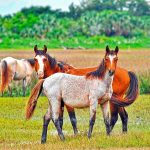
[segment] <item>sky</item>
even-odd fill
[[[51,6],[52,9],[57,9],[68,10],[68,7],[72,2],[77,5],[80,3],[80,0],[0,0],[0,15],[4,16],[5,15],[12,14],[17,12],[23,8],[25,7],[27,8],[33,6]]]

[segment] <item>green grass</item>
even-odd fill
[[[147,71],[139,74],[139,78],[140,88],[140,93],[150,94],[150,70]]]
[[[104,49],[106,45],[108,45],[112,47],[114,47],[117,45],[122,49],[128,50],[129,49],[135,49],[146,48],[150,48],[150,42],[149,37],[139,37],[127,38],[116,36],[111,37],[101,36],[95,36],[87,38],[88,37],[80,36],[82,37],[77,37],[61,39],[45,39],[27,38],[19,38],[15,39],[7,38],[3,38],[1,42],[0,43],[0,50],[31,50],[36,44],[40,47],[43,47],[43,45],[48,45],[46,46],[50,49],[61,49],[65,47],[68,48],[72,48],[79,49],[77,48],[86,49],[96,49],[101,50],[99,49]]]
[[[110,137],[106,136],[105,129],[103,121],[102,114],[99,107],[98,108],[97,117],[92,137],[89,141],[86,134],[87,134],[89,118],[89,109],[76,110],[76,114],[78,122],[78,128],[80,132],[77,136],[73,136],[73,131],[68,116],[67,112],[65,110],[64,123],[64,128],[63,130],[66,138],[65,142],[60,141],[57,135],[56,130],[51,122],[49,126],[47,144],[43,145],[40,144],[40,141],[42,129],[42,118],[45,113],[48,106],[48,100],[44,97],[40,97],[36,110],[32,119],[28,121],[25,120],[25,106],[28,98],[8,98],[10,97],[4,98],[0,98],[0,149],[47,149],[52,149],[50,148],[57,149],[83,149],[114,148],[127,148],[131,147],[135,148],[150,147],[150,104],[149,106],[150,95],[141,95],[134,104],[127,108],[129,116],[128,134],[122,134],[121,129],[122,128],[120,118],[119,119]]]

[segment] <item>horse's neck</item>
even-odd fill
[[[32,74],[34,70],[34,66],[29,62],[30,61],[24,60],[24,62],[26,66],[26,71],[28,74]]]
[[[50,69],[45,69],[45,70],[44,74],[46,79],[48,77],[55,73],[60,72],[62,72],[59,67],[60,66],[56,65],[55,66],[52,70],[50,65],[49,63],[48,68]]]
[[[106,84],[108,88],[110,85],[112,85],[113,79],[114,76],[110,76],[108,71],[108,69],[105,73],[103,80]]]

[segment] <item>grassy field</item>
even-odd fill
[[[97,117],[92,137],[90,140],[87,137],[88,126],[89,120],[89,109],[76,110],[76,112],[78,123],[79,134],[76,136],[73,135],[73,131],[66,110],[65,111],[64,122],[64,126],[63,130],[66,138],[65,142],[60,141],[57,135],[56,129],[54,127],[52,121],[49,126],[47,144],[43,145],[40,144],[40,141],[42,129],[42,118],[45,113],[48,106],[48,100],[44,97],[40,97],[38,103],[37,108],[32,119],[28,121],[25,120],[25,106],[28,98],[12,98],[8,97],[6,98],[0,98],[0,149],[61,149],[92,149],[107,148],[112,149],[125,148],[129,148],[136,149],[134,148],[150,149],[150,105],[149,106],[150,95],[140,95],[135,103],[129,107],[127,109],[129,116],[128,134],[122,134],[121,129],[122,125],[121,124],[120,117],[110,137],[106,136],[105,131],[102,115],[100,108],[98,107]]]
[[[80,110],[76,110],[79,131],[79,135],[74,136],[67,112],[65,110],[64,125],[64,133],[66,137],[66,142],[61,142],[58,137],[57,133],[52,123],[50,124],[48,134],[47,144],[43,145],[40,144],[40,141],[42,129],[42,118],[46,111],[48,106],[48,102],[46,98],[40,97],[37,108],[33,117],[30,121],[26,121],[24,116],[25,112],[25,106],[28,98],[16,97],[11,98],[7,97],[3,98],[0,98],[0,149],[42,149],[97,149],[101,148],[116,149],[120,148],[124,149],[127,148],[134,149],[138,148],[143,149],[150,149],[150,107],[149,103],[150,95],[141,95],[134,104],[127,108],[129,115],[129,129],[128,134],[122,134],[121,129],[122,127],[120,117],[110,137],[106,136],[102,115],[100,108],[98,110],[96,123],[95,124],[92,138],[89,140],[86,135],[88,130],[89,116],[89,109]],[[48,50],[49,54],[54,57],[58,60],[62,60],[76,67],[82,67],[97,66],[103,58],[104,54],[104,50],[100,51],[94,50],[56,50]],[[150,69],[150,51],[145,49],[130,51],[132,50],[120,50],[119,55],[118,65],[129,70],[135,71],[137,75],[147,73],[144,82],[149,90],[149,81]],[[1,51],[0,55],[0,59],[9,56],[16,58],[34,58],[34,52],[32,48],[30,51]],[[18,83],[16,86],[18,87]],[[14,93],[16,92],[14,89]]]

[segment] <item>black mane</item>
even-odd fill
[[[62,61],[58,61],[57,66],[58,64],[58,66],[62,72],[65,72],[64,65],[65,63]]]
[[[67,65],[70,66],[70,65],[63,61],[58,61],[58,63],[57,63],[59,67],[62,72],[65,72],[65,67],[63,67]]]
[[[103,78],[106,71],[105,63],[104,59],[103,59],[97,70],[87,73],[86,76],[88,78],[92,77],[97,78]]]
[[[33,68],[35,64],[35,60],[33,59],[27,59],[27,60],[30,64]]]
[[[47,57],[51,67],[51,69],[54,69],[57,64],[57,63],[56,59],[47,54],[46,53],[46,57]]]

